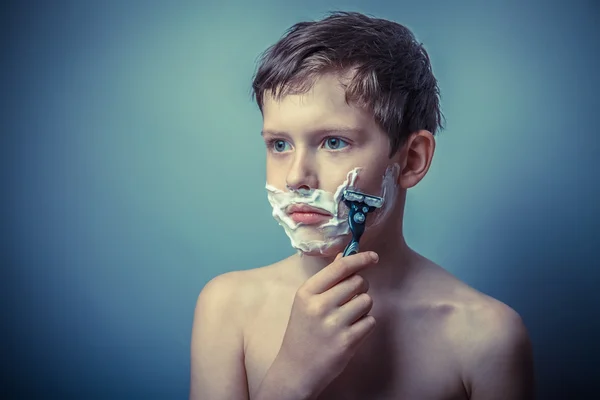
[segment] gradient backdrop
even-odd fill
[[[196,296],[209,279],[227,271],[262,266],[292,254],[287,238],[271,217],[264,187],[264,146],[260,138],[261,116],[249,95],[256,57],[297,21],[321,18],[332,9],[359,11],[405,23],[427,47],[440,84],[447,128],[440,136],[433,165],[426,179],[409,193],[406,227],[407,240],[412,246],[476,288],[509,304],[523,316],[534,343],[540,398],[585,399],[586,390],[599,389],[599,222],[598,55],[599,7],[592,1],[522,3],[518,2],[379,1],[210,1],[87,1],[23,2],[3,8],[0,24],[2,50],[0,163],[3,187],[0,221],[3,230],[2,277],[4,353],[3,392],[16,398],[107,399],[186,399],[189,382],[189,339]]]

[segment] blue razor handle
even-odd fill
[[[343,253],[343,257],[358,253],[359,251],[359,241],[365,230],[365,226],[367,213],[372,211],[376,208],[361,202],[344,200],[346,204],[349,208],[348,221],[350,229],[352,233],[352,238],[346,247]]]

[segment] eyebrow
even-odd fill
[[[364,130],[359,128],[345,127],[333,127],[329,128],[324,128],[313,130],[306,133],[313,135],[336,134],[360,134],[364,133]],[[278,136],[279,135],[286,136],[290,136],[289,132],[281,131],[265,130],[261,130],[261,136],[268,135]]]

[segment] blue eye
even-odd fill
[[[326,148],[330,149],[331,150],[338,150],[347,146],[348,144],[343,140],[339,138],[333,137],[326,139],[324,144]]]
[[[270,144],[270,148],[276,152],[283,152],[287,150],[289,150],[289,143],[283,140],[272,140]]]

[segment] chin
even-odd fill
[[[299,245],[295,248],[300,251],[302,255],[306,256],[326,258],[334,258],[339,253],[343,252],[346,242],[345,238],[339,237],[338,238],[327,240],[314,240],[309,242],[299,243]]]

